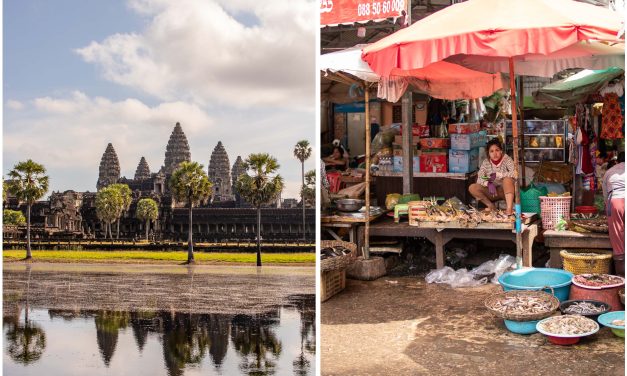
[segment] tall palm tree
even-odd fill
[[[98,191],[96,198],[96,212],[97,216],[105,225],[105,239],[108,234],[110,239],[112,238],[111,223],[112,223],[121,216],[121,212],[124,206],[123,199],[119,190],[114,187],[108,186]]]
[[[261,206],[271,203],[278,198],[283,188],[283,181],[281,176],[277,174],[273,176],[280,167],[275,158],[266,153],[250,154],[245,162],[246,172],[239,177],[236,184],[238,191],[242,198],[257,209],[257,266],[261,266],[261,255],[260,251],[261,247]]]
[[[170,183],[170,187],[173,195],[176,200],[187,204],[189,209],[189,225],[188,248],[188,263],[194,263],[192,233],[192,210],[193,206],[207,201],[211,196],[212,191],[211,189],[212,185],[203,169],[204,167],[196,162],[186,162],[181,163],[171,176]]]
[[[18,201],[27,203],[27,250],[26,259],[32,259],[31,248],[30,232],[31,222],[31,210],[32,206],[36,201],[44,196],[48,190],[49,182],[49,177],[45,175],[46,171],[44,166],[29,159],[24,162],[18,162],[8,174],[9,180],[7,184],[8,191],[17,197]]]
[[[128,211],[132,202],[132,192],[128,185],[124,184],[112,184],[108,187],[118,190],[122,199],[121,206],[119,211],[119,215],[117,221],[116,239],[119,239],[120,225],[121,218],[124,213]]]
[[[294,155],[301,163],[301,195],[302,209],[303,231],[303,241],[305,238],[306,233],[305,228],[305,199],[302,194],[302,189],[305,185],[305,179],[304,162],[311,156],[312,150],[307,140],[302,140],[297,142],[294,149]]]
[[[146,220],[146,240],[148,240],[149,229],[150,225],[150,221],[158,219],[158,205],[153,199],[149,198],[143,198],[137,203],[136,217],[141,220]]]

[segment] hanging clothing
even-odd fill
[[[620,107],[619,98],[616,93],[609,93],[604,96],[603,108],[602,125],[601,138],[608,139],[619,139],[624,138],[623,128],[624,126],[624,118]]]

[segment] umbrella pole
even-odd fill
[[[515,224],[516,234],[516,263],[518,269],[522,268],[522,250],[521,227],[521,211],[520,198],[518,161],[519,159],[518,127],[517,118],[516,93],[514,62],[512,56],[509,59],[509,66],[510,88],[511,92],[512,114],[513,157],[516,180],[515,178],[515,212],[516,220]]]
[[[365,181],[366,185],[365,190],[365,223],[364,242],[363,255],[365,260],[369,259],[369,232],[370,210],[370,149],[371,143],[370,134],[371,130],[370,127],[369,104],[369,89],[368,84],[364,81],[365,97],[365,146],[366,152],[365,167],[366,165]]]

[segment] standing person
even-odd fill
[[[611,168],[607,170],[603,178],[603,193],[606,204],[606,208],[610,240],[613,251],[613,258],[616,274],[624,276],[625,264],[624,250],[625,246],[624,242],[625,232],[625,210],[624,205],[625,193],[625,188],[624,151],[618,155],[617,164]]]
[[[505,199],[507,205],[506,214],[513,215],[513,209],[515,189],[515,167],[512,158],[503,153],[503,148],[498,138],[494,138],[487,143],[488,157],[482,163],[478,173],[477,183],[471,184],[469,188],[469,192],[476,200],[483,202],[489,211],[497,209],[493,201]]]

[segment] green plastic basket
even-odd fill
[[[533,213],[540,215],[541,212],[539,196],[545,196],[549,193],[546,187],[537,187],[532,182],[528,187],[521,189],[520,198],[521,196],[521,208],[522,212]]]

